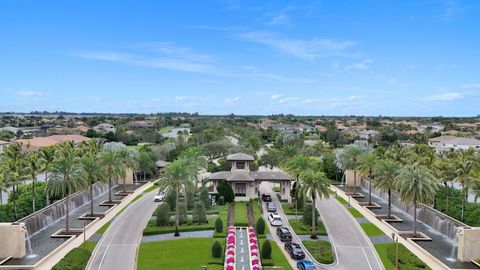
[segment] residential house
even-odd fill
[[[115,126],[109,123],[102,123],[100,124],[93,127],[93,128],[96,132],[105,133],[111,132],[116,133],[116,129]]]
[[[441,137],[432,138],[428,140],[428,145],[434,148],[439,153],[449,149],[467,149],[472,148],[476,150],[480,150],[480,140],[471,138],[460,137],[452,136],[439,136]]]

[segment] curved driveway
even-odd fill
[[[86,268],[86,270],[129,270],[136,269],[136,264],[138,247],[141,241],[142,232],[151,216],[155,210],[158,204],[153,199],[157,192],[150,192],[145,194],[138,200],[124,210],[120,215],[116,217],[95,248]]]
[[[335,265],[327,267],[329,269],[340,269],[383,270],[384,268],[371,242],[352,215],[332,196],[330,199],[317,200],[316,206],[328,231],[329,237],[337,257],[337,261]]]

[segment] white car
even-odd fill
[[[272,226],[282,226],[281,216],[276,213],[269,213],[268,218],[269,221]]]
[[[154,196],[154,202],[161,202],[163,201],[165,196],[163,192],[159,194]]]

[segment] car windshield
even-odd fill
[[[281,218],[279,217],[275,217],[272,219],[281,221]]]

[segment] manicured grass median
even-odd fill
[[[165,241],[142,243],[140,246],[138,261],[138,269],[141,270],[173,269],[192,270],[200,270],[202,265],[206,265],[210,254],[212,240],[208,238],[192,238],[190,239],[184,239]]]
[[[349,204],[346,200],[339,196],[336,197],[337,201],[338,201],[342,204],[347,205]]]
[[[312,230],[311,225],[305,225],[300,217],[298,220],[293,219],[289,219],[289,223],[292,228],[297,235],[310,235]],[[318,236],[319,235],[327,235],[327,233],[325,228],[322,222],[319,220],[316,227]]]
[[[235,202],[235,211],[234,209],[235,216],[234,225],[237,226],[248,226],[247,206],[246,203],[247,202]]]
[[[364,224],[360,224],[362,228],[369,237],[379,236],[384,235],[383,231],[382,231],[377,227],[374,224],[370,223],[362,223]]]
[[[292,269],[288,261],[282,252],[280,248],[276,243],[276,242],[270,240],[272,251],[271,253],[272,259],[263,259],[262,257],[262,266],[266,269],[270,269],[267,267],[272,266],[282,266],[284,270],[292,270]],[[262,247],[265,240],[266,239],[259,239],[260,248],[261,247]]]
[[[97,243],[91,241],[87,241],[78,247],[73,249],[52,268],[54,270],[83,270],[86,266],[91,255]]]
[[[348,211],[351,213],[353,217],[358,218],[362,218],[364,217],[359,211],[354,208],[348,208]]]
[[[419,270],[424,269],[431,269],[419,259],[412,253],[401,244],[399,244],[399,269]],[[385,267],[386,270],[393,270],[395,265],[396,256],[395,243],[384,243],[382,244],[375,244],[374,246]]]
[[[317,262],[325,264],[330,264],[334,262],[334,256],[331,244],[329,242],[325,241],[317,240],[319,241],[307,240],[302,241],[306,249],[310,252]]]
[[[285,214],[288,215],[295,215],[295,204],[293,203],[282,203],[282,206]],[[303,208],[298,208],[297,210],[297,214],[299,215],[303,215]]]
[[[214,218],[209,218],[208,223],[206,224],[194,224],[190,222],[183,224],[179,227],[179,231],[181,232],[200,231],[210,230],[214,230],[214,224],[216,217]],[[166,226],[160,227],[155,225],[155,221],[149,221],[149,222],[146,228],[144,229],[143,234],[144,236],[161,234],[174,233],[175,231],[175,226]]]

